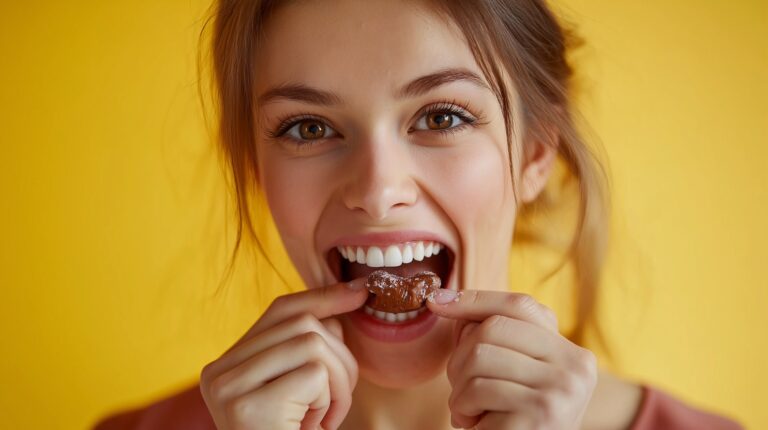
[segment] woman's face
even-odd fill
[[[281,7],[267,20],[264,42],[257,55],[258,72],[256,78],[259,179],[287,251],[308,288],[316,288],[369,273],[382,264],[403,275],[428,268],[440,274],[447,289],[507,290],[507,264],[516,213],[502,110],[458,29],[413,2],[339,0],[297,2]],[[358,360],[361,377],[388,387],[405,387],[434,377],[449,355],[452,339],[452,321],[437,319],[416,330],[401,330],[412,323],[377,321],[373,330],[359,319],[341,315],[346,343]],[[441,243],[439,255],[403,264],[403,254],[417,254],[431,243]],[[366,256],[366,265],[346,260],[338,249]]]

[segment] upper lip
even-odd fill
[[[330,263],[334,259],[343,257],[335,250],[340,246],[356,246],[363,247],[374,246],[383,247],[407,242],[426,241],[438,242],[446,248],[446,254],[449,259],[449,266],[447,276],[449,280],[453,269],[455,257],[454,250],[450,243],[439,235],[428,231],[416,230],[401,230],[399,231],[379,232],[349,235],[337,238],[329,244],[329,248],[325,252],[328,268],[338,282],[340,278]],[[331,256],[334,254],[338,256]]]
[[[383,247],[389,245],[408,242],[419,241],[431,241],[438,242],[450,248],[450,244],[445,239],[434,233],[426,231],[407,230],[402,231],[382,232],[351,235],[338,238],[331,243],[329,250],[339,246],[376,246]]]

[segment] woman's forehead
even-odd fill
[[[378,97],[393,94],[406,83],[414,79],[440,70],[463,69],[482,77],[482,73],[460,31],[454,26],[419,2],[391,0],[352,0],[322,1],[298,1],[282,7],[269,17],[264,29],[264,38],[256,54],[257,73],[255,85],[256,94],[261,94],[269,88],[289,82],[327,89],[338,94],[365,94]]]

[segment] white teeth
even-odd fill
[[[373,309],[365,304],[364,308],[364,312],[369,315],[371,315],[378,319],[392,323],[397,322],[403,322],[415,318],[427,308],[422,307],[418,310],[415,310],[407,312],[398,313],[394,313],[379,311]]]
[[[366,255],[362,248],[358,247],[356,253],[356,259],[357,263],[362,264],[366,264]]]
[[[418,261],[422,261],[423,260],[425,255],[425,251],[423,242],[417,242],[414,248],[414,260]]]
[[[338,246],[337,249],[343,258],[351,262],[366,265],[373,268],[388,267],[398,267],[404,264],[408,264],[414,261],[422,261],[426,258],[436,255],[445,247],[439,243],[427,241],[417,241],[407,243],[390,245],[385,248],[377,246],[362,247],[348,246]]]
[[[384,266],[389,267],[397,267],[403,265],[403,260],[402,255],[398,247],[394,245],[390,245],[386,250],[384,257]]]
[[[381,249],[378,247],[373,246],[368,249],[365,260],[367,266],[372,267],[384,267],[384,256]]]
[[[413,250],[411,245],[410,244],[406,244],[403,248],[402,255],[402,263],[405,264],[411,263],[413,260]]]

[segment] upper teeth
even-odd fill
[[[419,261],[438,254],[442,248],[441,244],[437,242],[425,241],[419,241],[390,245],[384,248],[376,246],[365,247],[353,246],[338,246],[337,248],[341,255],[348,261],[366,265],[369,267],[396,267],[401,265],[410,263],[414,260]]]

